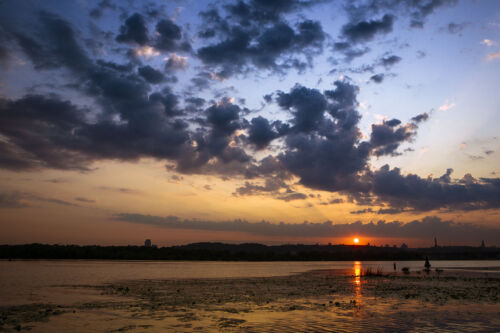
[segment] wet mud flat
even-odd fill
[[[496,274],[469,274],[453,272],[438,273],[433,271],[428,274],[416,271],[406,275],[386,274],[352,275],[352,271],[322,270],[281,277],[225,279],[146,280],[124,281],[101,285],[63,286],[77,298],[78,293],[92,291],[97,296],[94,300],[77,302],[70,304],[29,304],[0,308],[0,331],[7,332],[25,331],[40,332],[72,331],[77,332],[334,332],[385,332],[403,331],[412,332],[434,331],[447,332],[500,332],[500,303],[498,297],[500,286],[500,276]]]

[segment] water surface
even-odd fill
[[[20,304],[42,302],[49,302],[55,297],[60,295],[61,290],[51,289],[55,286],[88,285],[97,285],[125,280],[162,279],[222,278],[267,277],[288,275],[318,269],[340,269],[351,270],[353,274],[369,267],[376,269],[380,268],[387,272],[393,271],[393,264],[396,263],[397,269],[408,267],[412,270],[423,269],[424,261],[356,261],[284,262],[233,262],[211,261],[107,261],[85,260],[17,260],[11,261],[1,260],[0,265],[0,305]],[[491,260],[487,261],[431,261],[432,267],[460,269],[475,269],[483,267],[500,267],[500,260]]]

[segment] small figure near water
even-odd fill
[[[429,271],[431,266],[431,265],[427,256],[426,255],[425,261],[425,265],[424,263],[425,269],[427,271]]]
[[[396,265],[396,263],[393,263],[394,271],[396,271],[397,270]]]

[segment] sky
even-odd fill
[[[152,1],[29,0],[0,2],[0,244],[42,243],[120,245],[142,244],[147,237],[160,247],[197,242],[323,243],[348,244],[357,236],[361,244],[431,246],[436,236],[440,245],[500,245],[500,29],[500,2],[493,0],[328,0]]]

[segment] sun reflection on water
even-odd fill
[[[354,281],[356,285],[360,285],[361,281],[360,279],[361,277],[361,262],[359,261],[355,261],[354,264],[354,276],[355,280]]]
[[[359,311],[361,303],[362,298],[361,287],[361,283],[362,263],[359,261],[355,261],[354,264],[354,281],[355,303],[355,315],[358,316],[360,315]]]

